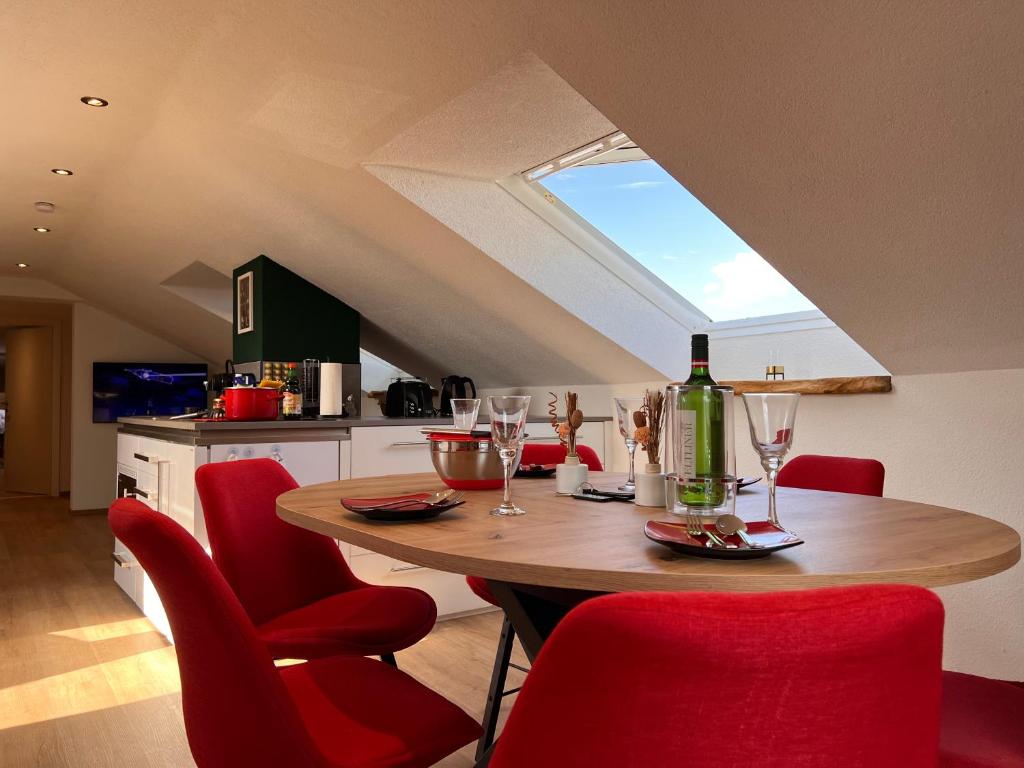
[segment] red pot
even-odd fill
[[[227,387],[223,393],[225,416],[226,420],[245,421],[275,420],[278,416],[278,406],[284,395],[276,388],[252,387]]]

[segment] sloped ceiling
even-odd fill
[[[379,355],[391,344],[437,369],[472,374],[484,385],[650,380],[658,372],[486,255],[362,167],[400,136],[408,138],[443,107],[524,55],[535,56],[639,143],[885,366],[895,373],[1024,366],[1024,328],[1018,286],[1024,284],[1022,130],[1024,5],[942,2],[869,6],[859,3],[656,3],[431,1],[258,4],[227,2],[131,4],[102,0],[84,4],[15,1],[0,5],[0,67],[5,79],[5,119],[0,122],[3,180],[0,197],[0,277],[23,259],[33,272],[210,360],[224,357],[231,346],[224,321],[159,285],[197,260],[222,273],[262,252],[342,298],[365,315]],[[457,173],[480,114],[466,113],[450,127],[450,144],[437,148],[437,171]],[[562,124],[557,115],[522,114],[523,136],[544,138],[544,124]],[[48,235],[36,235],[35,199],[58,203]],[[90,109],[77,102],[85,94],[108,98],[108,109]],[[47,172],[54,167],[72,167],[76,176],[61,179]],[[523,152],[522,139],[493,153]]]

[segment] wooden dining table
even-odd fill
[[[899,583],[933,587],[981,579],[1012,567],[1020,558],[1020,537],[1013,528],[992,519],[965,511],[895,499],[787,488],[778,488],[778,508],[782,524],[806,543],[754,560],[718,560],[678,554],[644,537],[646,520],[680,521],[664,510],[615,501],[600,503],[556,495],[554,478],[513,479],[513,499],[527,514],[500,518],[489,513],[501,501],[501,490],[465,492],[465,503],[427,521],[390,523],[370,521],[340,506],[340,498],[380,498],[445,488],[434,473],[347,480],[303,487],[278,497],[277,514],[286,522],[419,566],[485,578],[532,660],[564,614],[583,600],[605,593],[633,591],[772,591],[871,583]],[[761,482],[738,493],[736,513],[747,522],[766,519],[768,492]],[[626,478],[622,473],[594,472],[589,479],[597,488],[616,488]]]

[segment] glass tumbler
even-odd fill
[[[481,400],[474,398],[454,398],[450,401],[453,414],[454,424],[455,429],[470,431],[474,429],[477,423]]]

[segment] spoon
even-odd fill
[[[715,522],[716,529],[724,536],[735,534],[750,548],[763,548],[763,545],[757,543],[750,538],[746,530],[746,524],[742,519],[735,515],[731,514],[725,514],[718,517]]]

